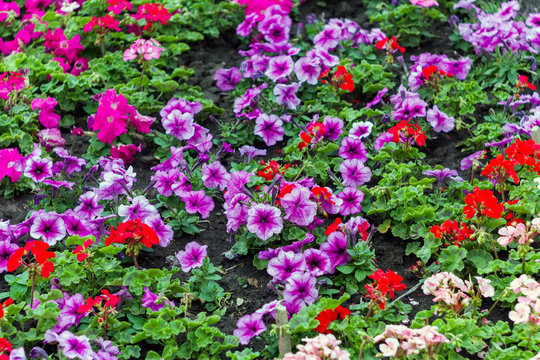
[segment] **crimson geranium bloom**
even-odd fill
[[[149,226],[141,222],[141,221],[138,217],[134,220],[129,220],[119,224],[116,230],[111,226],[111,232],[105,241],[105,245],[108,246],[113,243],[127,244],[126,255],[133,258],[136,267],[139,268],[136,258],[138,256],[139,252],[143,245],[149,248],[159,243],[159,239],[156,233],[156,231]]]
[[[505,149],[505,153],[507,154],[509,159],[517,161],[521,165],[528,166],[532,166],[534,171],[540,172],[540,161],[536,161],[540,158],[540,145],[535,143],[536,142],[532,139],[525,141],[518,139],[511,145]]]
[[[490,190],[481,190],[477,187],[472,191],[474,192],[468,194],[465,199],[465,203],[468,204],[463,208],[463,212],[468,220],[473,217],[478,213],[477,217],[484,215],[496,219],[500,218],[504,209],[504,205],[499,204],[492,191]]]
[[[369,285],[365,285],[367,292],[366,296],[371,299],[377,302],[380,309],[385,309],[386,295],[388,295],[392,300],[394,297],[394,291],[406,290],[406,285],[400,282],[404,279],[394,272],[388,269],[386,273],[382,270],[378,268],[373,274],[368,277],[374,280],[374,283]]]
[[[41,274],[43,278],[48,278],[51,272],[54,271],[54,264],[48,259],[54,258],[56,254],[53,252],[47,250],[50,245],[42,241],[30,241],[22,248],[20,248],[13,252],[9,258],[7,264],[7,271],[11,272],[17,269],[22,264],[28,267],[33,266],[36,270],[41,268]],[[26,263],[23,259],[23,256],[27,256],[30,261]],[[30,260],[30,255],[33,256],[35,263]]]
[[[397,39],[394,37],[388,38],[390,37],[385,37],[385,38],[381,40],[376,43],[376,48],[380,50],[384,48],[388,49],[386,50],[393,53],[397,50],[398,50],[402,53],[406,52],[405,51],[405,48],[401,46],[397,43]]]
[[[397,143],[402,142],[402,135],[405,138],[403,142],[410,145],[415,141],[418,146],[424,146],[427,138],[425,132],[421,131],[421,127],[416,124],[409,124],[408,121],[410,120],[402,120],[388,130],[389,133],[393,135],[393,142]]]
[[[471,229],[469,229],[465,223],[458,224],[458,222],[454,220],[447,220],[440,225],[435,225],[431,227],[430,232],[434,234],[435,237],[444,240],[446,246],[453,245],[459,246],[460,243],[466,239],[469,239],[473,232]]]
[[[315,319],[319,321],[319,325],[313,330],[320,333],[327,334],[331,333],[331,331],[327,329],[330,323],[338,319],[339,318],[343,320],[347,316],[351,314],[350,310],[339,305],[334,309],[328,309],[321,312]]]
[[[499,154],[486,165],[480,174],[486,176],[491,179],[495,181],[497,185],[503,185],[510,176],[516,185],[520,182],[517,174],[514,168],[518,161],[510,160],[506,160],[502,154]]]

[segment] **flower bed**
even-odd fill
[[[237,3],[187,0],[156,3],[121,0],[0,2],[0,105],[0,189],[4,196],[0,225],[0,272],[4,276],[0,296],[0,358],[139,359],[273,359],[369,359],[377,357],[447,359],[538,359],[540,355],[539,244],[540,222],[540,99],[535,86],[540,34],[540,15],[513,2],[409,0],[341,2],[321,13],[321,4],[242,0]]]

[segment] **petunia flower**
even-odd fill
[[[363,163],[367,161],[367,152],[366,148],[361,139],[354,137],[348,137],[342,138],[341,145],[338,151],[338,155],[342,158],[348,160],[357,159]]]
[[[323,119],[324,132],[323,136],[328,139],[330,139],[333,141],[337,141],[339,137],[343,131],[344,121],[337,117],[325,116]]]
[[[435,132],[441,132],[441,131],[446,133],[452,130],[455,126],[455,118],[448,115],[438,109],[437,104],[433,108],[427,111],[426,119],[430,124]]]
[[[175,109],[169,113],[166,117],[162,119],[162,124],[167,134],[173,135],[175,137],[180,140],[186,140],[190,138],[195,134],[195,130],[193,116],[191,113],[187,112],[183,113],[179,110]]]
[[[218,160],[210,164],[203,164],[201,169],[202,175],[201,179],[205,187],[210,188],[214,188],[222,190],[226,188],[227,184],[230,179],[230,175],[225,168]]]
[[[57,341],[60,349],[65,357],[69,359],[89,359],[95,356],[94,350],[93,352],[89,339],[86,335],[77,336],[69,331],[64,331],[57,337]]]
[[[340,207],[340,214],[343,216],[354,215],[360,212],[362,208],[361,204],[364,198],[363,192],[359,190],[354,187],[345,187],[341,192],[337,194],[337,197],[342,200]]]
[[[273,206],[264,204],[256,204],[249,209],[248,213],[247,228],[250,232],[255,234],[260,239],[264,241],[268,240],[272,236],[281,232],[283,228],[283,220],[281,217],[281,211],[277,208]]]
[[[269,77],[272,81],[276,82],[278,80],[291,74],[293,70],[294,66],[294,62],[290,56],[286,55],[280,55],[270,59],[267,70],[266,69],[265,75]]]
[[[300,226],[306,226],[312,223],[317,212],[317,204],[310,200],[309,199],[311,194],[310,190],[302,186],[296,186],[291,192],[285,195],[280,199],[280,203],[285,212],[284,218]]]
[[[297,253],[290,251],[280,251],[277,256],[272,258],[269,262],[267,268],[267,273],[272,276],[274,280],[285,281],[295,272],[304,272],[306,269],[306,263],[303,254]]]
[[[370,181],[371,177],[371,170],[367,167],[364,166],[360,159],[350,159],[342,162],[339,168],[340,172],[342,176],[344,185],[353,187],[357,186],[362,185]]]
[[[291,84],[278,84],[274,87],[273,92],[276,98],[276,103],[279,105],[287,107],[287,108],[295,110],[302,100],[295,96],[301,84],[299,83],[293,83]]]
[[[57,101],[53,97],[48,97],[44,99],[36,98],[32,100],[31,107],[33,111],[38,108],[40,109],[39,120],[45,128],[57,128],[59,123],[60,115],[53,112],[54,108],[57,104]]]
[[[269,115],[263,113],[257,117],[255,126],[254,130],[254,134],[260,136],[268,147],[276,144],[279,141],[283,140],[284,133],[283,122],[278,116],[273,114]]]
[[[328,255],[331,263],[330,268],[330,273],[334,273],[337,267],[337,266],[344,265],[350,260],[350,256],[347,252],[347,236],[343,232],[339,231],[335,231],[328,235],[327,241],[320,245],[320,250]]]
[[[8,260],[11,255],[15,250],[20,249],[18,245],[13,243],[9,240],[0,240],[0,273],[6,272],[7,270],[7,264]]]
[[[353,124],[352,128],[349,132],[349,137],[357,138],[358,139],[362,139],[367,137],[371,134],[373,126],[373,123],[372,123],[368,121],[361,121]]]
[[[286,302],[295,303],[300,303],[302,307],[310,305],[314,303],[318,296],[318,290],[316,286],[317,279],[309,273],[295,272],[287,279],[283,293],[283,297]]]
[[[165,302],[157,303],[156,302],[158,299],[158,295],[150,291],[149,287],[144,287],[143,291],[143,295],[141,301],[142,301],[141,305],[146,308],[150,308],[153,311],[158,311],[165,306]]]
[[[320,60],[317,58],[301,57],[303,58],[298,59],[294,66],[294,71],[298,79],[301,83],[306,82],[312,85],[316,85],[318,81],[318,78],[321,72]]]
[[[313,276],[321,276],[326,274],[330,271],[331,265],[329,256],[325,253],[317,249],[311,248],[303,252],[306,265],[306,270]]]
[[[57,214],[53,212],[47,213],[42,213],[34,217],[33,222],[30,228],[30,236],[35,239],[41,239],[46,243],[51,246],[55,245],[58,241],[62,240],[66,235],[66,228],[64,222],[61,217]]]
[[[194,241],[186,244],[185,250],[182,250],[177,253],[176,256],[181,266],[182,271],[187,273],[188,272],[195,268],[201,267],[203,265],[203,261],[207,256],[207,245],[201,245]]]
[[[145,220],[145,223],[151,227],[156,233],[159,239],[159,246],[166,247],[170,244],[174,237],[174,233],[170,225],[164,223],[159,214],[150,217]]]
[[[119,206],[117,211],[118,215],[123,217],[127,220],[134,220],[137,218],[144,222],[148,218],[152,217],[158,214],[157,210],[144,196],[140,195],[133,198],[130,205],[125,205],[123,204]]]
[[[216,81],[216,85],[220,90],[225,91],[230,91],[235,89],[236,84],[241,81],[241,75],[240,70],[236,67],[232,67],[228,69],[223,68],[216,71],[214,75],[214,80]]]
[[[80,204],[72,210],[78,213],[84,218],[89,220],[98,216],[103,212],[104,208],[103,206],[99,204],[99,199],[96,193],[92,191],[88,191],[80,196],[79,199]]]
[[[16,148],[9,148],[5,149],[0,149],[0,181],[6,176],[10,177],[11,182],[15,182],[19,180],[22,173],[21,171],[17,170],[16,165],[19,160],[23,159],[23,157]]]
[[[427,170],[423,172],[424,175],[431,176],[435,177],[437,181],[438,187],[442,187],[444,179],[448,177],[457,177],[458,175],[457,171],[451,169],[445,168],[443,169]]]
[[[53,164],[51,160],[46,158],[41,158],[36,156],[32,156],[26,160],[26,166],[24,170],[24,175],[29,178],[36,182],[39,182],[46,178],[52,177],[52,168]]]
[[[247,145],[245,145],[238,149],[240,150],[239,151],[240,155],[245,156],[247,157],[247,161],[249,164],[254,157],[259,156],[264,156],[268,153],[266,149],[259,149],[253,146]]]
[[[248,345],[251,339],[263,333],[267,329],[262,319],[262,314],[254,313],[250,315],[245,315],[238,320],[236,325],[236,329],[233,331],[233,335],[239,339],[240,344],[244,345]]]

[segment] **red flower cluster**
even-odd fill
[[[314,329],[314,331],[325,334],[329,334],[332,332],[328,328],[329,324],[339,318],[343,320],[347,316],[351,314],[350,310],[339,305],[334,309],[328,309],[321,312],[315,319],[319,321],[319,325]]]
[[[422,73],[422,77],[428,81],[430,81],[432,75],[436,75],[438,79],[439,77],[440,76],[453,77],[453,75],[449,73],[447,73],[441,69],[434,65],[433,65],[423,68]]]
[[[516,88],[521,89],[528,88],[531,90],[535,90],[536,88],[534,84],[529,83],[527,76],[523,75],[519,75],[518,78],[516,85]]]
[[[147,3],[139,7],[137,13],[133,17],[138,20],[145,19],[146,23],[143,28],[143,30],[149,29],[155,22],[159,22],[163,25],[165,25],[171,17],[171,15],[167,9],[163,5],[158,3],[152,4]]]
[[[13,348],[11,343],[7,339],[2,337],[1,339],[0,337],[0,360],[9,360],[10,358],[9,354],[12,352]]]
[[[120,298],[114,294],[110,294],[106,288],[100,291],[102,295],[98,295],[94,298],[90,297],[86,300],[86,304],[82,305],[77,308],[77,312],[81,314],[85,314],[91,312],[98,317],[98,321],[105,330],[106,331],[108,327],[108,317],[112,314],[116,312],[116,305],[120,302]]]
[[[116,30],[114,31],[120,32],[121,30],[118,26],[119,22],[110,15],[106,15],[100,18],[94,17],[83,27],[83,33],[85,33],[94,30],[101,34],[105,34],[111,30]]]
[[[335,219],[334,223],[331,224],[326,228],[325,233],[327,236],[336,231],[340,230],[342,222],[341,217],[340,219],[339,217]]]
[[[6,307],[12,304],[13,303],[13,299],[11,298],[7,298],[2,304],[0,301],[0,319],[2,319],[3,318],[5,314],[4,311],[4,307]]]
[[[323,123],[318,122],[314,124],[309,124],[307,127],[307,132],[301,131],[300,136],[303,141],[298,144],[298,149],[302,150],[304,148],[308,146],[315,137],[315,143],[323,137],[325,131],[325,127]]]
[[[385,37],[385,38],[381,40],[376,43],[376,48],[380,50],[384,48],[389,52],[392,53],[396,52],[398,49],[401,53],[405,53],[405,48],[401,46],[397,43],[397,39],[394,37],[388,38],[390,37]]]
[[[273,180],[276,175],[279,174],[284,174],[287,169],[292,165],[288,164],[283,165],[285,166],[281,166],[274,160],[270,161],[267,166],[264,160],[261,160],[261,165],[266,165],[263,169],[258,171],[257,175],[264,178],[266,180],[264,181],[269,181]]]
[[[398,143],[401,142],[400,136],[404,136],[404,143],[411,145],[414,141],[419,146],[424,146],[427,138],[424,132],[422,131],[420,126],[416,124],[409,124],[408,121],[410,120],[402,120],[394,126],[389,129],[388,132],[393,135],[393,142]]]
[[[88,258],[91,254],[88,250],[89,246],[94,243],[94,239],[89,239],[85,240],[82,246],[80,245],[76,247],[73,251],[74,252],[72,253],[76,255],[78,261],[81,262]]]
[[[465,223],[458,224],[455,220],[447,220],[439,226],[435,225],[431,227],[430,232],[433,233],[436,238],[441,239],[445,242],[445,246],[454,245],[459,246],[461,242],[466,239],[470,239],[470,237],[473,233],[473,231],[467,227]]]
[[[482,171],[481,174],[495,181],[497,185],[501,185],[505,184],[508,178],[511,178],[515,184],[519,184],[519,179],[517,174],[514,168],[517,164],[517,161],[513,160],[506,160],[504,155],[499,154],[486,165]]]
[[[474,192],[468,194],[465,199],[465,203],[467,204],[463,209],[463,213],[465,214],[467,219],[469,219],[475,216],[475,213],[478,216],[483,216],[484,215],[496,219],[500,218],[504,209],[504,205],[499,204],[492,191],[490,190],[481,190],[477,187],[472,191]]]
[[[324,70],[319,77],[319,79],[323,79],[320,83],[330,83],[336,90],[340,88],[345,91],[352,92],[354,91],[354,83],[352,74],[348,73],[344,66],[337,66],[337,71],[330,76],[330,69]]]
[[[515,160],[519,164],[523,166],[528,166],[532,167],[532,170],[538,172],[540,175],[540,145],[535,143],[536,142],[532,139],[525,141],[518,139],[504,151],[510,160]]]
[[[50,245],[42,241],[31,241],[26,244],[24,248],[20,248],[13,252],[9,258],[7,264],[7,271],[11,272],[17,269],[21,264],[29,268],[33,271],[40,270],[41,276],[44,278],[48,278],[51,272],[54,271],[54,264],[48,260],[56,256],[55,252],[47,251]],[[23,260],[23,256],[28,257],[28,262]]]
[[[138,218],[133,221],[129,220],[119,224],[116,230],[111,226],[111,232],[105,241],[105,245],[108,246],[112,243],[116,243],[127,244],[126,256],[135,258],[138,254],[143,245],[149,248],[159,243],[159,239],[155,231],[149,226],[141,222],[142,221]]]
[[[385,309],[386,298],[387,294],[392,300],[394,297],[394,291],[406,290],[406,285],[400,282],[404,279],[394,272],[388,269],[387,273],[378,268],[373,274],[368,277],[374,280],[374,283],[365,286],[367,292],[366,296],[377,303],[380,309]]]

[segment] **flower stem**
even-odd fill
[[[142,87],[143,77],[145,71],[145,67],[143,66],[142,68],[139,87],[139,92],[142,91]]]
[[[487,234],[493,249],[494,255],[497,260],[499,259],[497,253],[496,247],[495,247],[493,239],[489,233],[485,233]]]

